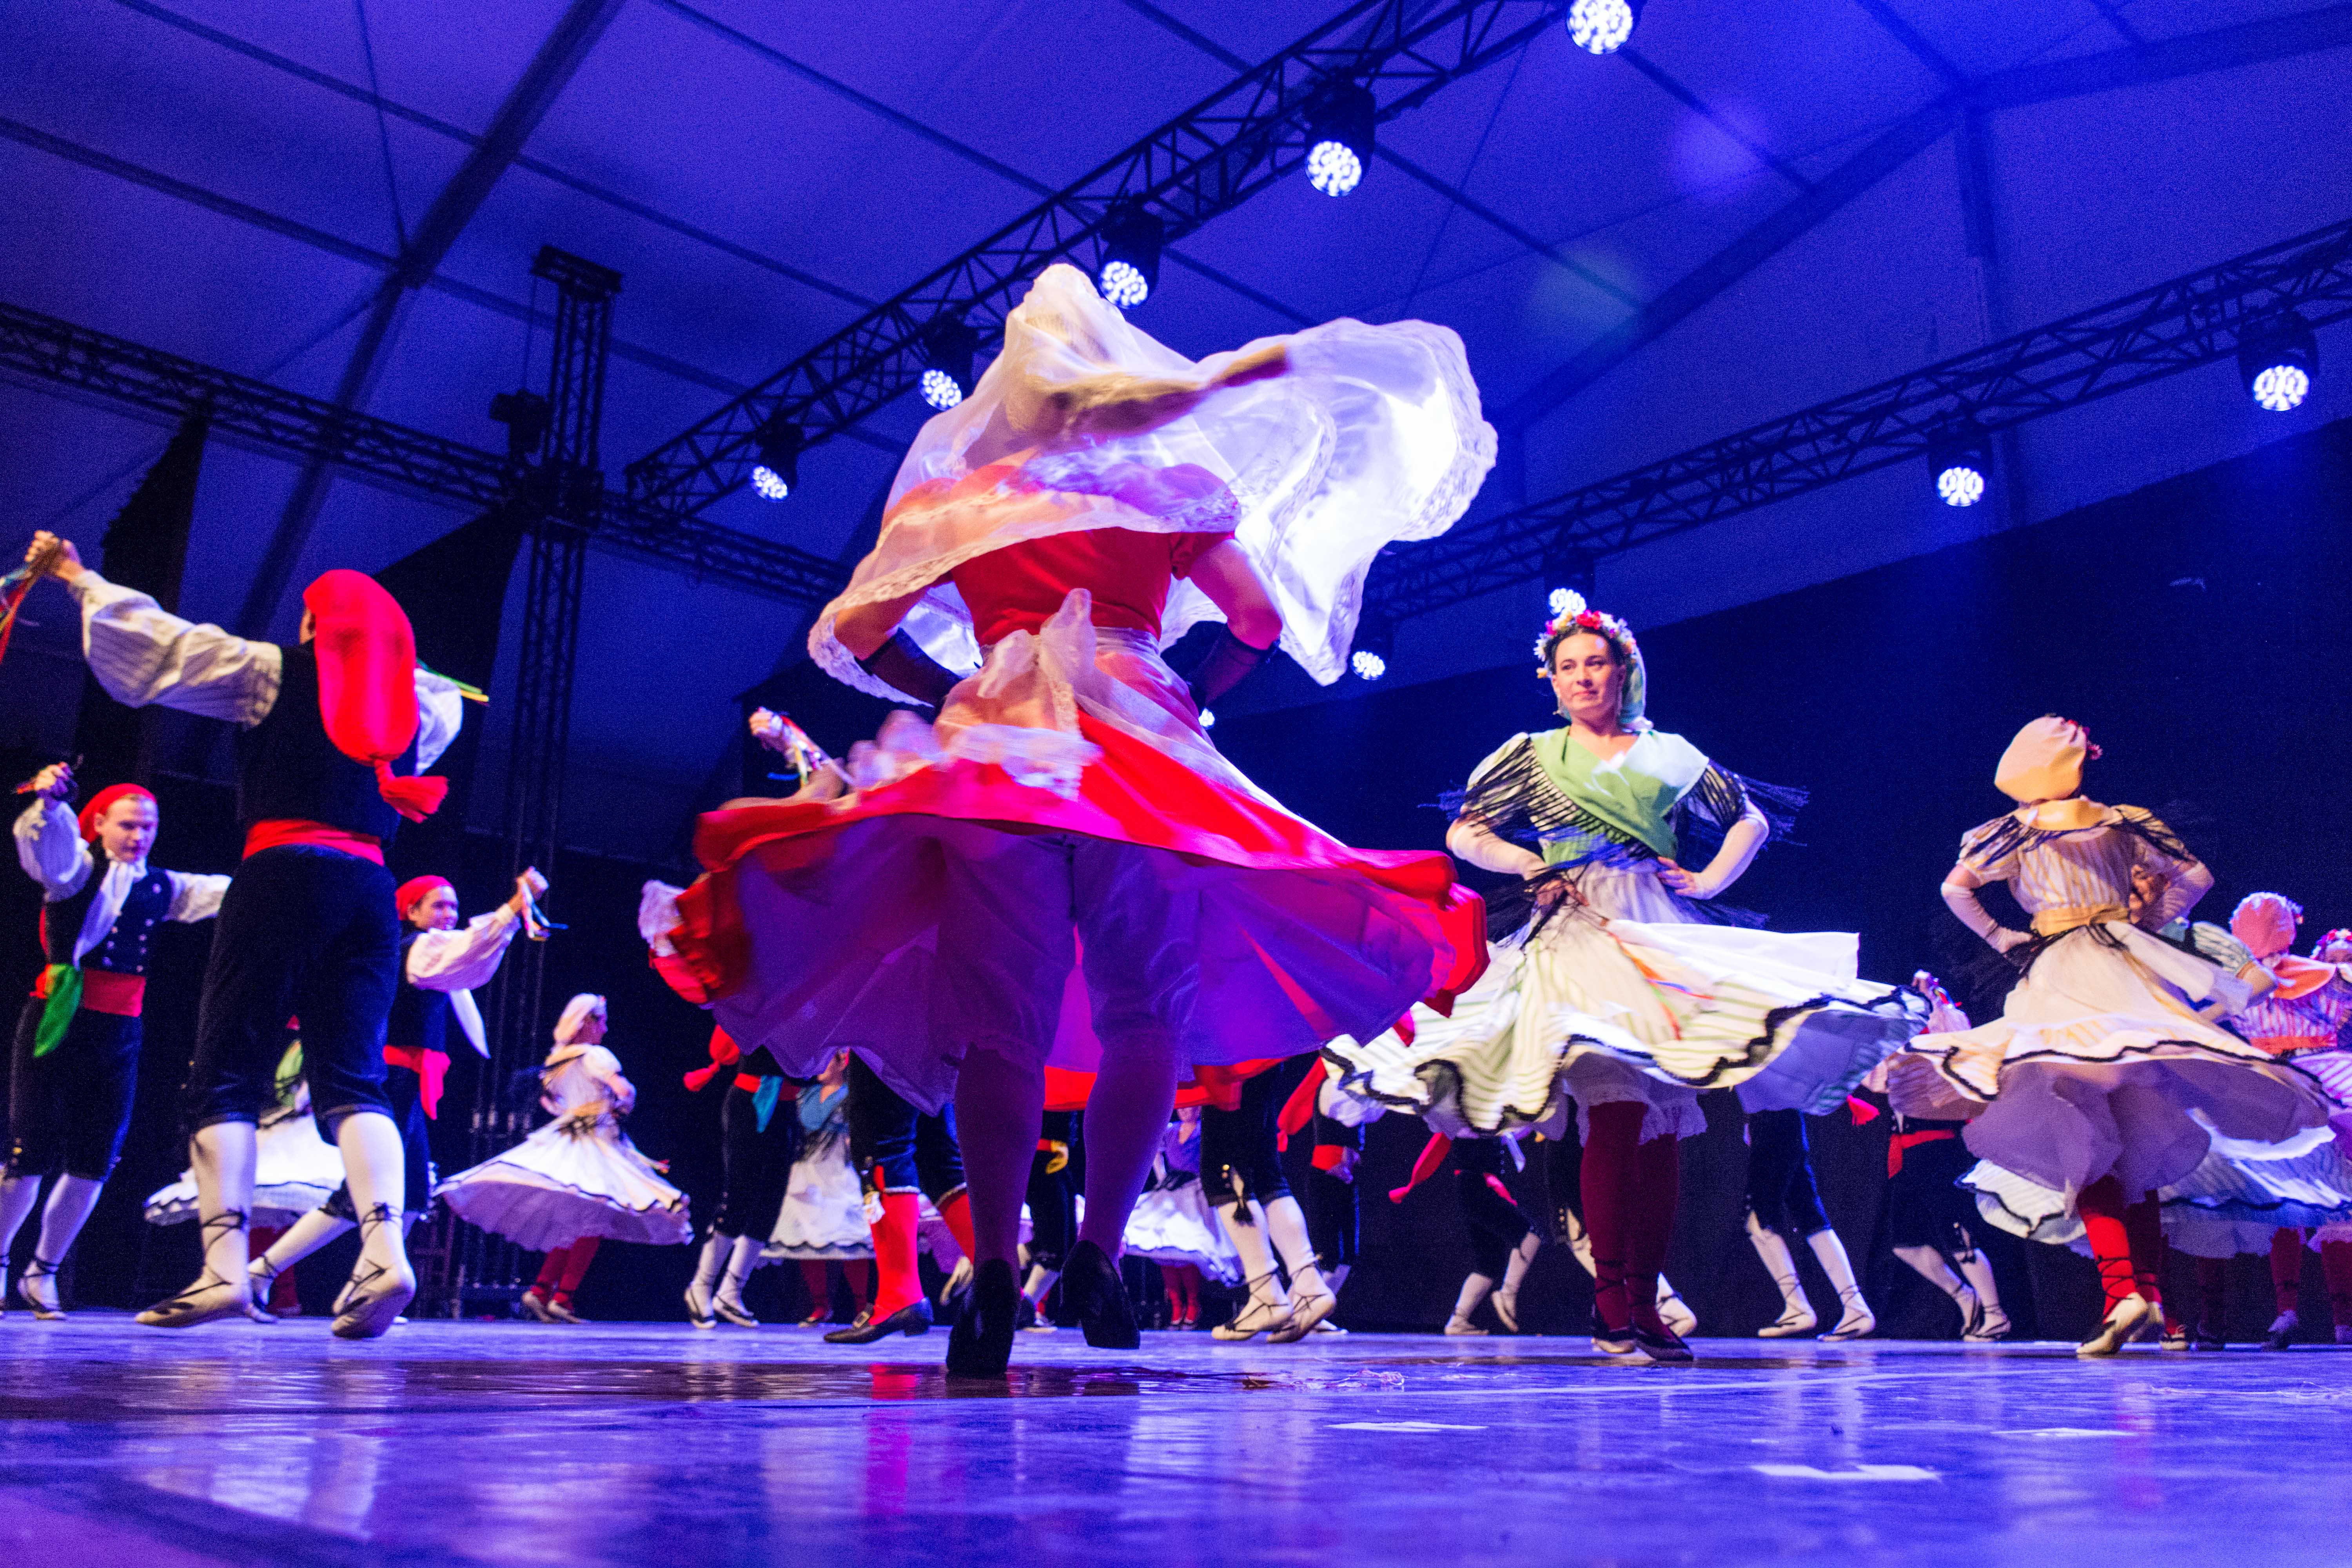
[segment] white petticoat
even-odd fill
[[[436,1193],[463,1220],[506,1237],[526,1250],[545,1251],[590,1236],[625,1242],[683,1246],[693,1239],[687,1198],[630,1142],[610,1115],[574,1114],[542,1126],[515,1148],[444,1181]]]
[[[814,1154],[794,1162],[779,1216],[762,1255],[767,1259],[844,1259],[873,1258],[874,1252],[862,1184],[849,1159],[846,1137],[837,1136],[827,1140]]]
[[[1202,1183],[1190,1179],[1177,1185],[1150,1188],[1139,1196],[1126,1227],[1124,1237],[1126,1254],[1164,1264],[1191,1264],[1209,1277],[1230,1286],[1243,1282],[1244,1273],[1239,1256],[1218,1220]]]
[[[1857,938],[1844,933],[1780,933],[1694,921],[1666,893],[1648,863],[1622,868],[1595,864],[1578,873],[1577,890],[1587,908],[1559,912],[1537,933],[1491,946],[1488,972],[1455,1002],[1451,1018],[1416,1006],[1412,1045],[1391,1032],[1364,1046],[1343,1038],[1324,1051],[1342,1091],[1412,1111],[1449,1136],[1490,1136],[1522,1126],[1564,1126],[1563,1096],[1575,1100],[1585,1132],[1591,1105],[1635,1100],[1647,1106],[1641,1139],[1704,1132],[1698,1089],[1737,1086],[1749,1110],[1797,1109],[1824,1114],[1925,1019],[1925,1005],[1904,992],[1856,979]]]
[[[2278,1145],[2324,1124],[2334,1104],[2315,1079],[2197,1016],[2189,1004],[2212,998],[2242,1005],[2242,988],[2216,966],[2121,921],[2066,932],[2042,952],[2009,998],[2001,1018],[1969,1031],[1920,1036],[1910,1047],[1960,1091],[1990,1104],[1967,1128],[1967,1147],[1981,1159],[2063,1196],[2069,1210],[2081,1188],[2113,1173],[2127,1203],[2188,1179],[2207,1157],[2214,1132],[2242,1145]]]
[[[263,1117],[257,1131],[256,1177],[249,1223],[257,1227],[284,1227],[323,1204],[344,1182],[344,1169],[338,1148],[321,1139],[309,1110],[278,1109]],[[145,1201],[144,1216],[150,1224],[168,1225],[198,1219],[196,1185],[193,1172],[184,1172],[178,1181],[155,1192]]]

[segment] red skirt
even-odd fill
[[[1037,638],[1016,633],[949,701],[937,731],[902,714],[865,763],[866,786],[838,802],[768,802],[705,815],[695,843],[707,874],[682,896],[664,972],[748,1050],[763,1044],[791,1074],[814,1073],[835,1050],[856,1049],[898,1092],[928,1110],[945,1102],[967,1047],[1029,1054],[1051,1072],[1057,1103],[1072,1103],[1103,1056],[1139,1032],[1167,1031],[1205,1097],[1231,1078],[1344,1036],[1370,1039],[1423,1000],[1443,1011],[1485,968],[1484,909],[1442,853],[1368,851],[1348,847],[1258,793],[1208,746],[1181,689],[1147,637],[1096,629],[1061,616]],[[1076,711],[1071,730],[1003,723],[1000,715],[1032,716],[1042,708]],[[1041,679],[1066,697],[1040,700]]]

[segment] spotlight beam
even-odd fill
[[[751,437],[765,421],[781,414],[805,431],[811,446],[846,431],[917,384],[921,370],[919,335],[924,324],[944,313],[960,313],[989,348],[1001,339],[1001,321],[1030,280],[1055,260],[1072,259],[1089,270],[1113,204],[1138,202],[1161,218],[1169,245],[1297,169],[1307,156],[1305,124],[1330,83],[1349,79],[1372,90],[1381,121],[1407,112],[1448,85],[1516,53],[1558,21],[1557,0],[1359,0],[1315,32],[1245,74],[802,356],[628,468],[628,490],[642,505],[688,517],[740,486],[755,458]]]
[[[1958,418],[1987,435],[2237,356],[2242,338],[2267,330],[2289,310],[2313,331],[2352,319],[2352,219],[2164,283],[1902,376],[1536,504],[1455,528],[1438,540],[1384,552],[1369,587],[1366,613],[1404,617],[1540,577],[1560,555],[1612,553],[1925,456]]]

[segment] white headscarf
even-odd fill
[[[573,1044],[581,1026],[591,1016],[604,1018],[608,1017],[606,997],[595,994],[583,993],[573,995],[567,1004],[554,1027],[553,1037],[556,1044],[562,1046]]]

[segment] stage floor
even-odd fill
[[[944,1333],[860,1350],[823,1346],[813,1331],[422,1322],[362,1346],[333,1342],[319,1320],[163,1334],[100,1312],[49,1325],[14,1310],[0,1324],[0,1560],[34,1568],[177,1568],[195,1564],[548,1563],[705,1568],[750,1563],[1317,1563],[1349,1568],[1458,1562],[2027,1563],[2340,1563],[2352,1559],[2352,1357],[2326,1349],[2193,1356],[2140,1349],[2109,1363],[2080,1364],[2067,1346],[1702,1342],[1696,1367],[1622,1367],[1595,1361],[1582,1341],[1349,1335],[1297,1347],[1217,1345],[1204,1334],[1152,1334],[1137,1353],[1091,1352],[1074,1331],[1022,1335],[1008,1384],[949,1384],[939,1368]]]

